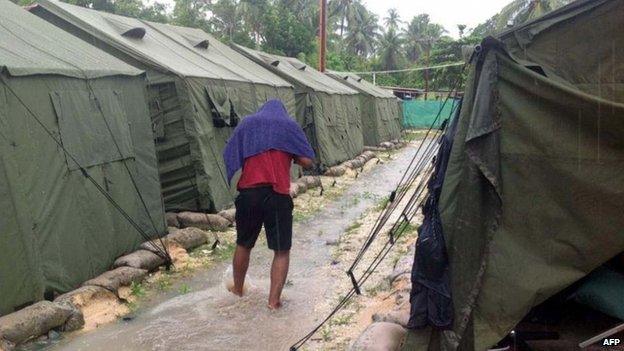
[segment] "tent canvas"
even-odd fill
[[[64,32],[6,0],[0,0],[0,210],[0,297],[0,316],[22,306],[43,299],[46,294],[66,292],[109,268],[115,258],[136,249],[143,240],[139,234],[102,194],[83,175],[77,164],[54,141],[59,141],[96,181],[133,219],[145,232],[154,237],[165,234],[165,223],[148,108],[145,102],[145,78],[142,72]],[[141,197],[148,210],[143,207]]]
[[[399,139],[401,135],[401,116],[399,107],[400,101],[391,91],[378,87],[368,82],[359,76],[347,73],[339,72],[328,72],[327,75],[340,82],[359,92],[360,99],[364,144],[368,146],[375,146],[380,144],[381,142]]]
[[[234,44],[234,48],[259,64],[269,69],[295,86],[296,108],[296,118],[304,130],[317,155],[317,161],[322,168],[328,167],[353,158],[363,151],[363,130],[358,92],[333,79],[296,59],[270,54],[240,46]]]
[[[239,119],[252,113],[267,100],[273,98],[281,99],[293,115],[295,110],[295,99],[292,85],[200,30],[150,22],[106,13],[54,1],[41,0],[31,11],[37,15],[132,65],[146,71],[149,85],[149,102],[157,148],[159,171],[167,210],[217,211],[232,204],[235,191],[227,182],[221,153],[226,142]],[[130,33],[142,34],[138,38]]]
[[[624,251],[624,137],[624,62],[616,58],[624,56],[624,37],[621,30],[624,17],[624,2],[620,0],[588,0],[575,2],[542,18],[503,34],[499,40],[486,39],[470,64],[469,77],[439,204],[449,259],[454,310],[453,330],[433,333],[432,339],[419,341],[421,348],[440,349],[483,350],[498,342],[535,306],[583,277],[617,254]]]

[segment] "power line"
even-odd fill
[[[456,63],[451,63],[439,65],[424,67],[419,67],[406,69],[396,70],[375,71],[359,72],[334,72],[338,74],[343,74],[366,75],[387,74],[394,73],[409,72],[436,69],[444,68],[448,67],[461,66],[465,64],[465,62],[454,62]]]

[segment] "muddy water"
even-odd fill
[[[185,282],[190,288],[190,293],[176,296],[175,291],[144,304],[131,321],[122,321],[104,326],[92,332],[65,338],[42,348],[52,350],[272,350],[287,350],[290,345],[309,331],[326,312],[329,303],[334,300],[336,292],[328,271],[332,261],[331,254],[332,247],[326,244],[327,240],[335,240],[367,209],[377,204],[380,198],[387,195],[396,185],[417,149],[409,146],[393,156],[393,160],[379,165],[366,174],[362,174],[345,192],[340,198],[330,203],[312,217],[295,225],[289,279],[284,291],[284,305],[281,310],[273,312],[266,309],[269,281],[268,274],[272,256],[265,244],[259,244],[254,251],[248,277],[248,294],[242,298],[237,298],[226,291],[225,286],[231,278],[231,264],[224,263],[208,271],[196,273]]]

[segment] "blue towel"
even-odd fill
[[[223,154],[229,183],[233,176],[243,166],[245,159],[269,150],[280,150],[301,157],[314,158],[315,154],[302,129],[288,113],[282,102],[278,100],[268,100],[256,113],[244,118],[236,128],[226,145]]]

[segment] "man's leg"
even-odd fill
[[[244,284],[245,278],[249,265],[251,251],[255,244],[262,227],[263,218],[258,208],[259,199],[263,198],[262,189],[252,189],[254,190],[242,191],[235,200],[236,212],[235,216],[237,236],[236,247],[233,259],[233,286],[228,288],[231,292],[241,297],[244,292]]]
[[[276,309],[281,307],[281,294],[286,281],[289,267],[289,256],[290,250],[284,251],[275,251],[271,269],[271,282],[268,307],[272,309]]]
[[[281,307],[281,293],[286,281],[289,267],[289,256],[292,243],[293,205],[292,199],[288,195],[276,194],[274,193],[268,202],[265,208],[265,214],[264,223],[267,236],[268,248],[274,251],[274,256],[271,271],[271,283],[269,297],[268,308],[275,309]]]
[[[231,292],[239,296],[243,296],[244,283],[246,275],[249,265],[251,249],[237,244],[234,254],[233,261],[233,275],[234,285]]]

